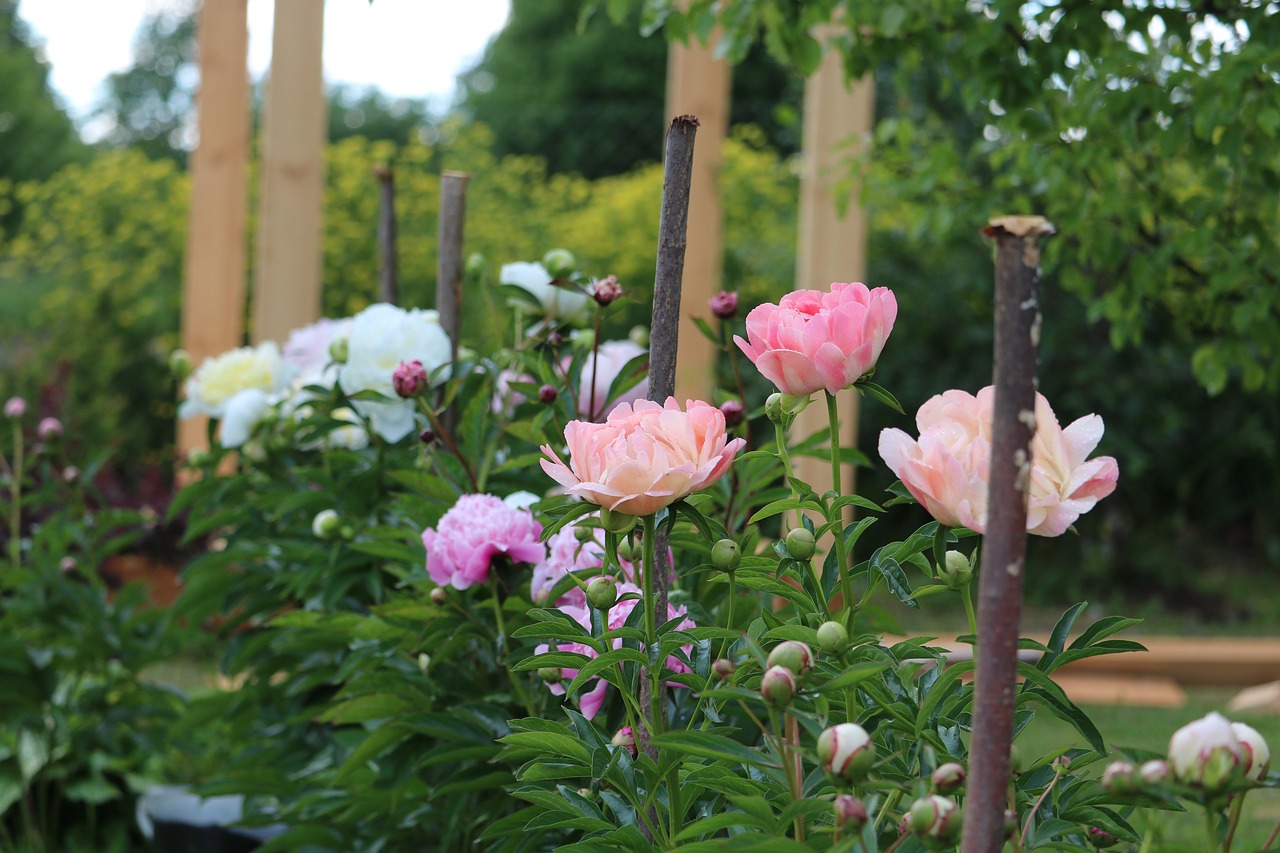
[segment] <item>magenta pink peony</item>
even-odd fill
[[[897,429],[882,430],[879,442],[879,455],[916,499],[942,524],[963,526],[984,533],[987,516],[987,501],[994,391],[989,385],[975,395],[953,389],[928,400],[917,412],[918,441]],[[1088,458],[1103,436],[1103,420],[1092,413],[1062,429],[1048,401],[1037,392],[1027,520],[1027,532],[1046,537],[1060,536],[1083,514],[1114,490],[1118,479],[1118,465],[1112,456]]]
[[[786,294],[777,305],[767,303],[757,306],[745,317],[747,340],[735,335],[734,340],[763,376],[785,394],[807,396],[822,389],[834,394],[853,384],[874,367],[893,328],[897,313],[897,304],[893,293],[885,287],[870,289],[862,283],[832,283],[829,291],[801,290]]]
[[[672,397],[663,406],[648,400],[619,404],[601,425],[579,420],[570,422],[565,431],[569,457],[568,465],[547,445],[541,448],[548,458],[541,460],[542,469],[572,495],[617,512],[638,516],[652,513],[716,482],[726,471],[745,439],[727,440],[724,414],[717,408],[701,401],[688,401],[683,411]]]
[[[440,521],[437,528],[424,530],[422,540],[427,552],[426,567],[430,576],[437,584],[462,589],[488,582],[492,562],[495,557],[504,556],[514,563],[537,563],[546,556],[546,549],[539,541],[541,526],[527,509],[515,509],[496,496],[485,494],[463,495]]]
[[[593,719],[602,706],[608,685],[602,678],[590,679],[596,683],[591,689],[581,693],[578,700],[580,710],[586,719]],[[618,602],[608,611],[607,630],[615,630],[624,626],[640,599],[634,597]],[[591,627],[590,612],[585,606],[563,605],[558,608],[589,631]],[[597,651],[584,643],[558,642],[555,650],[582,654],[590,658],[598,657]],[[552,693],[559,696],[565,694],[565,686],[577,676],[578,669],[562,669],[562,681],[547,685]],[[665,665],[667,669],[677,673],[686,673],[691,670],[677,657],[669,656]],[[622,583],[617,587],[620,596],[641,594],[641,590],[632,583]],[[668,620],[686,615],[686,608],[668,605]],[[686,630],[697,626],[691,619],[685,618],[677,626],[677,630]],[[534,651],[539,655],[549,652],[549,644],[539,644]],[[613,648],[620,648],[623,641],[619,638],[613,641]],[[691,652],[692,646],[686,646],[681,648],[686,656]],[[670,686],[683,686],[672,682]]]

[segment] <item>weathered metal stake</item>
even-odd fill
[[[1015,701],[1020,605],[1025,564],[1027,498],[1031,461],[1031,442],[1035,432],[1036,357],[1040,334],[1039,277],[1040,239],[1055,232],[1048,220],[1037,216],[1008,216],[993,218],[982,233],[996,243],[994,381],[994,407],[987,523],[979,575],[978,640],[969,783],[962,843],[962,853],[997,853],[1003,846]]]
[[[374,166],[373,173],[379,184],[379,215],[377,236],[378,242],[380,266],[379,275],[379,301],[391,304],[398,304],[398,294],[397,221],[395,211],[395,196],[394,173],[392,169],[385,165]]]
[[[695,136],[699,123],[694,116],[678,116],[671,121],[666,138],[664,177],[652,312],[649,363],[649,399],[661,403],[674,394],[682,281],[685,255],[690,191]],[[655,539],[654,602],[659,624],[665,621],[668,598],[668,578],[670,570],[666,532],[661,527]],[[656,760],[656,751],[649,742],[654,723],[651,719],[639,736],[640,746]],[[641,679],[641,707],[649,708],[649,679]],[[664,689],[658,704],[665,714],[666,705]]]

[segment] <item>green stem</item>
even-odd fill
[[[10,557],[14,570],[19,569],[21,552],[20,539],[21,513],[20,509],[21,493],[21,485],[24,468],[24,446],[20,423],[15,419],[12,427],[14,439],[14,465],[11,473],[10,494],[11,499],[9,524],[10,530]]]
[[[645,620],[645,636],[646,654],[651,660],[646,672],[650,685],[650,715],[649,726],[651,736],[660,732],[662,726],[660,702],[660,681],[661,665],[653,659],[658,645],[657,638],[657,619],[654,588],[654,575],[656,571],[656,557],[654,543],[656,536],[656,527],[653,515],[647,515],[642,518],[643,530],[643,561],[642,572]]]
[[[1238,825],[1241,818],[1244,798],[1248,791],[1244,791],[1234,796],[1230,805],[1228,821],[1228,829],[1223,847],[1224,853],[1230,853]]]
[[[975,637],[974,647],[976,657],[976,640],[977,632],[975,611],[972,599],[972,583],[967,583],[962,588],[961,593],[967,617],[970,634]]]
[[[844,526],[842,522],[842,511],[838,510],[827,519],[835,524],[833,546],[836,550],[841,585],[846,611],[845,623],[852,634],[855,609],[855,602],[853,594],[853,583],[849,566],[848,555],[844,546]],[[838,497],[841,489],[841,479],[839,425],[837,398],[829,392],[824,392],[826,397],[829,426],[829,439],[833,489]]]
[[[1279,820],[1268,836],[1261,849],[1264,851],[1270,849],[1278,837],[1280,837],[1280,822]]]
[[[1208,850],[1213,851],[1220,851],[1221,847],[1218,841],[1218,837],[1216,816],[1214,810],[1206,803],[1204,808],[1206,819],[1206,827],[1208,842]]]
[[[499,655],[505,660],[507,656],[507,637],[502,606],[498,593],[498,581],[496,575],[491,572],[489,584],[493,609],[498,632],[497,641]],[[519,701],[525,708],[530,716],[536,716],[535,705],[522,683],[520,674],[512,673],[508,669],[513,690],[516,694]]]

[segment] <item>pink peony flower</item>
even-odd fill
[[[532,601],[536,604],[544,604],[552,588],[570,572],[603,567],[605,550],[603,529],[593,529],[593,537],[584,542],[578,539],[578,528],[569,525],[556,532],[547,541],[547,558],[534,567],[530,590]],[[565,604],[585,608],[586,600],[584,591],[574,583],[555,603],[558,607]],[[629,560],[619,559],[625,578],[634,580],[634,566]],[[590,579],[583,577],[584,583]]]
[[[746,317],[747,340],[735,335],[734,341],[761,373],[784,393],[803,397],[823,389],[832,394],[850,386],[874,367],[892,330],[897,312],[896,299],[891,291],[883,287],[870,289],[861,283],[833,283],[829,291],[801,290],[785,295],[777,305],[766,303],[754,308]]]
[[[739,305],[739,293],[732,291],[720,291],[708,301],[708,307],[716,317],[723,319],[731,319],[736,315]]]
[[[606,681],[597,677],[589,680],[597,682],[591,689],[580,694],[578,701],[580,710],[585,718],[593,719],[602,706],[608,685]],[[638,597],[617,602],[609,611],[606,629],[611,631],[623,627],[639,601]],[[589,631],[591,627],[590,612],[586,606],[563,605],[558,608]],[[561,641],[557,643],[556,650],[581,654],[591,658],[599,656],[593,647],[583,643]],[[578,675],[578,669],[562,668],[562,681],[546,685],[555,696],[565,695],[565,687]],[[665,665],[667,669],[677,673],[687,673],[691,669],[674,656],[669,656]],[[618,588],[619,595],[641,594],[641,590],[632,583],[621,583]],[[687,609],[668,604],[668,620],[685,615]],[[691,619],[685,618],[677,625],[677,630],[686,630],[697,626]],[[540,655],[550,651],[550,644],[539,644],[534,653]],[[618,638],[613,641],[613,648],[621,648],[622,640]],[[687,657],[691,651],[692,646],[686,646],[681,649]],[[684,686],[676,683],[670,686]]]
[[[53,417],[45,417],[39,421],[37,428],[37,436],[44,441],[49,441],[61,437],[64,431],[61,421]]]
[[[323,318],[310,325],[292,331],[283,348],[282,354],[283,360],[291,365],[296,375],[307,375],[317,373],[330,361],[330,345],[335,339],[349,334],[351,322],[349,318],[338,320]]]
[[[878,451],[888,466],[935,519],[946,525],[962,525],[980,533],[985,531],[994,391],[989,385],[974,396],[955,389],[929,399],[915,416],[921,438],[914,440],[898,428],[882,430]],[[1087,458],[1103,436],[1103,421],[1098,415],[1088,415],[1061,429],[1049,402],[1037,392],[1027,519],[1027,532],[1048,537],[1061,535],[1083,514],[1115,489],[1119,467],[1113,457]]]
[[[613,400],[609,400],[609,391],[615,379],[631,360],[646,353],[647,349],[629,340],[601,342],[594,356],[589,353],[583,364],[579,380],[577,406],[579,414],[590,420],[596,420],[619,403],[632,403],[647,397],[649,385],[647,376]],[[592,395],[594,382],[594,402]]]
[[[450,585],[458,590],[488,582],[491,563],[495,556],[504,555],[514,563],[535,563],[545,558],[545,548],[539,541],[541,526],[527,509],[514,509],[499,498],[488,494],[463,495],[440,521],[437,528],[424,530],[422,540],[427,552],[426,567],[432,579],[441,586]]]
[[[724,414],[719,409],[701,401],[687,401],[687,411],[682,411],[674,399],[669,397],[664,407],[648,400],[619,404],[602,425],[579,420],[568,423],[565,433],[569,456],[567,466],[548,445],[541,448],[548,458],[540,461],[544,471],[564,487],[566,492],[617,512],[634,515],[648,515],[716,482],[727,470],[737,452],[746,443],[742,438],[726,441]]]
[[[23,398],[17,396],[13,396],[6,401],[3,408],[4,415],[9,418],[15,419],[20,418],[25,414],[27,403]]]
[[[605,278],[594,282],[591,287],[591,296],[600,306],[605,307],[615,301],[623,295],[623,290],[618,281],[616,276],[610,275]]]

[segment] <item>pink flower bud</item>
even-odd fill
[[[37,428],[37,436],[44,441],[51,441],[63,435],[63,424],[56,418],[50,417],[46,417],[39,422]]]
[[[948,793],[958,790],[964,783],[967,775],[964,766],[956,762],[949,762],[938,766],[934,771],[931,777],[931,781],[936,792],[941,793]]]
[[[1088,828],[1087,839],[1092,846],[1098,849],[1104,849],[1112,847],[1119,843],[1119,839],[1110,833],[1096,826],[1092,826]]]
[[[962,823],[962,813],[957,804],[953,799],[935,794],[916,800],[909,811],[908,821],[910,830],[919,837],[949,841],[959,836]]]
[[[1108,793],[1119,794],[1133,792],[1138,786],[1137,768],[1130,762],[1120,760],[1110,763],[1105,769],[1100,780],[1102,786]]]
[[[1223,788],[1234,779],[1242,775],[1242,749],[1229,721],[1215,711],[1177,730],[1171,738],[1168,754],[1170,767],[1175,778],[1180,782],[1213,791]]]
[[[544,404],[549,404],[555,401],[558,396],[558,392],[555,387],[549,384],[543,384],[539,390],[539,401]]]
[[[25,413],[27,404],[23,398],[15,396],[10,398],[5,402],[3,411],[5,416],[9,418],[16,419],[22,417]]]
[[[631,726],[624,726],[617,731],[611,740],[613,746],[627,749],[633,757],[637,755],[637,745],[635,736]]]
[[[836,823],[842,828],[856,832],[860,830],[866,825],[869,816],[865,805],[860,798],[847,794],[840,794],[833,800],[833,809]]]
[[[1153,759],[1142,764],[1139,769],[1139,775],[1143,783],[1149,785],[1158,785],[1164,782],[1168,777],[1170,773],[1170,768],[1166,761],[1157,759]]]
[[[431,446],[436,440],[436,434],[434,430],[428,427],[420,431],[419,436],[419,441],[424,445]]]
[[[736,315],[739,305],[739,296],[737,292],[729,291],[721,291],[713,296],[707,303],[711,311],[716,317],[723,319],[731,319]]]
[[[727,680],[732,677],[736,670],[736,666],[733,661],[725,658],[719,658],[713,662],[712,669],[717,678],[723,681]]]
[[[416,359],[408,362],[402,361],[394,371],[392,377],[393,388],[398,396],[408,399],[417,396],[428,384],[427,374],[421,361]]]
[[[790,670],[782,666],[773,666],[764,673],[760,687],[760,692],[765,701],[772,706],[780,708],[789,705],[798,688],[795,676]]]
[[[741,424],[745,418],[745,407],[739,400],[729,400],[720,405],[720,409],[723,414],[725,419],[726,427],[731,428],[735,427]]]
[[[1266,774],[1270,763],[1270,753],[1268,744],[1259,732],[1246,724],[1238,722],[1232,722],[1231,727],[1241,747],[1245,776],[1249,781],[1257,782]]]
[[[600,306],[607,306],[623,295],[623,291],[615,275],[611,275],[593,283],[591,295]]]
[[[817,743],[817,754],[825,771],[847,781],[855,782],[862,779],[874,761],[875,749],[868,733],[861,726],[854,723],[843,723],[826,729],[820,736]]]
[[[812,670],[814,663],[814,654],[808,645],[799,641],[789,640],[778,644],[769,654],[766,665],[772,668],[783,667],[790,671],[797,679],[803,679]]]

